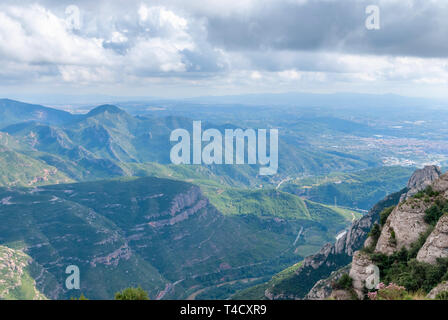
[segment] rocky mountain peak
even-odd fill
[[[359,251],[362,247],[371,245],[372,239],[366,239],[373,225],[379,221],[380,212],[384,209],[401,203],[390,216],[377,245],[378,251],[390,254],[396,251],[397,247],[408,246],[418,238],[420,233],[427,229],[427,225],[424,221],[422,213],[428,208],[429,204],[423,201],[419,202],[420,208],[416,203],[407,205],[404,201],[431,185],[436,190],[448,190],[448,174],[443,175],[439,167],[435,166],[427,166],[422,169],[416,170],[409,180],[407,188],[397,193],[388,196],[377,204],[364,216],[359,220],[355,221],[344,236],[337,240],[335,244],[323,248],[320,253],[305,259],[303,266],[297,271],[303,273],[305,267],[314,268],[309,272],[318,272],[323,275],[327,269],[337,270],[351,262],[350,274],[352,278],[356,294],[361,298],[363,283],[368,275],[364,270],[371,262],[366,254]],[[334,279],[330,277],[315,285],[307,295],[307,299],[320,298],[328,298],[331,292],[331,283]],[[435,246],[441,247],[436,236],[426,247]],[[397,243],[393,245],[389,242],[394,225],[397,230],[393,230]],[[438,227],[439,234],[443,235],[445,231]],[[409,232],[410,228],[416,232]],[[337,272],[338,277],[342,272]]]
[[[426,166],[422,169],[416,170],[414,174],[411,177],[408,183],[407,187],[410,189],[419,189],[421,190],[427,186],[431,184],[441,176],[442,174],[440,167],[433,165],[429,165],[431,166]]]
[[[104,113],[117,114],[125,113],[125,111],[121,109],[116,106],[112,105],[101,105],[103,106],[99,106],[91,110],[87,115],[89,117]]]
[[[448,174],[442,174],[440,168],[433,166],[428,166],[423,169],[415,171],[408,184],[408,192],[401,197],[401,202],[394,208],[381,228],[381,232],[374,247],[373,253],[389,256],[395,254],[402,249],[411,250],[417,249],[416,261],[433,265],[439,264],[438,259],[448,258],[448,216],[445,211],[448,206]],[[356,252],[353,257],[351,270],[349,274],[353,281],[353,288],[360,299],[364,294],[364,284],[369,274],[365,272],[368,265],[373,264],[368,252],[365,250]],[[434,294],[429,293],[428,297],[433,298]],[[440,285],[446,289],[446,283]],[[369,249],[370,244],[364,247]],[[408,255],[408,259],[413,258]]]
[[[409,180],[407,185],[408,191],[405,195],[403,195],[399,202],[401,202],[411,197],[420,191],[431,185],[435,181],[439,178],[442,174],[440,167],[434,165],[430,165],[420,169],[416,170]]]

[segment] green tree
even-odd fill
[[[72,296],[71,300],[89,300],[82,292],[81,295],[79,298],[73,298]]]
[[[136,288],[127,288],[115,294],[115,300],[149,300],[149,297],[147,293],[140,287]]]

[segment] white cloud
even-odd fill
[[[196,88],[207,93],[211,90],[294,90],[298,88],[323,88],[327,90],[342,88],[347,92],[352,88],[400,88],[413,85],[417,91],[426,86],[442,87],[448,83],[448,57],[430,57],[392,52],[368,53],[361,44],[359,52],[343,50],[345,42],[351,41],[351,37],[357,39],[364,34],[357,29],[340,40],[330,39],[342,44],[336,48],[324,46],[296,48],[309,43],[293,42],[300,38],[321,44],[318,31],[295,29],[296,21],[280,9],[312,6],[320,1],[292,0],[267,0],[261,5],[259,0],[244,0],[232,2],[216,0],[169,0],[164,2],[131,0],[125,5],[117,1],[105,2],[80,1],[82,20],[81,29],[75,30],[67,23],[64,5],[46,0],[47,5],[39,4],[21,4],[6,0],[0,6],[0,84],[22,82],[37,83],[61,82],[78,86],[111,85],[118,84],[123,87],[151,86],[155,83],[168,85],[172,88]],[[384,1],[384,6],[413,7],[417,0]],[[218,35],[240,42],[234,48],[211,38]],[[217,16],[222,24],[218,33],[209,34],[216,25]],[[414,40],[403,37],[403,46],[413,47]],[[446,7],[446,3],[434,0],[424,7],[432,5]],[[251,26],[248,34],[242,34],[245,26]],[[437,42],[437,37],[429,37],[427,41]],[[321,3],[338,3],[333,0],[325,0]],[[384,14],[386,23],[394,23]],[[259,29],[263,31],[254,36],[253,32]],[[274,7],[276,15],[269,15]],[[286,47],[275,47],[282,42]],[[396,48],[395,42],[386,37]],[[257,43],[261,39],[269,42]],[[263,20],[265,16],[273,20]]]
[[[46,9],[38,5],[33,5],[25,8],[19,7],[2,7],[0,13],[0,52],[4,58],[15,61],[20,61],[26,63],[60,64],[95,65],[106,63],[107,59],[107,53],[102,47],[101,39],[93,38],[85,39],[70,32],[64,20],[56,16]]]

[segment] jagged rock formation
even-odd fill
[[[437,180],[432,184],[433,190],[434,190],[442,193],[445,198],[448,198],[448,174],[446,173],[440,177],[441,178]]]
[[[373,225],[379,221],[379,214],[383,209],[397,204],[408,199],[413,195],[430,185],[440,177],[441,171],[437,166],[428,166],[415,172],[410,179],[406,189],[391,195],[384,200],[380,202],[365,216],[352,226],[358,232],[358,245],[349,247],[346,253],[350,252],[353,257],[351,269],[349,274],[353,280],[353,286],[355,291],[359,298],[363,298],[365,282],[369,275],[366,269],[373,262],[363,253],[359,252],[353,253],[353,252],[362,248],[371,246],[374,242],[373,238],[367,236]],[[396,207],[387,220],[376,246],[376,250],[387,254],[394,253],[399,247],[408,246],[413,242],[418,239],[420,233],[425,231],[429,227],[424,221],[424,209],[430,205],[421,201],[417,201],[413,200],[403,203]],[[339,247],[343,236],[335,245],[335,248]],[[359,224],[365,226],[360,229]],[[365,242],[359,245],[360,240]],[[352,236],[348,232],[347,237]],[[330,297],[328,295],[323,298]]]
[[[199,187],[182,181],[145,177],[146,178],[88,182],[63,185],[44,186],[32,189],[0,188],[0,243],[12,243],[19,239],[23,240],[23,251],[39,265],[33,274],[37,289],[51,299],[67,299],[79,296],[80,292],[90,299],[111,299],[117,291],[125,287],[140,285],[152,299],[180,299],[188,297],[187,290],[233,281],[241,278],[242,274],[248,278],[269,272],[278,267],[279,252],[285,252],[283,259],[287,263],[294,261],[295,255],[289,248],[295,235],[268,230],[263,226],[256,226],[245,217],[229,216],[224,215],[211,205]],[[71,265],[77,265],[81,271],[81,291],[70,291],[65,286],[65,268]],[[252,273],[255,265],[256,273]]]
[[[436,166],[432,165],[430,166],[426,166],[422,169],[416,170],[410,179],[407,185],[407,189],[408,189],[407,193],[400,198],[400,203],[407,199],[413,196],[420,191],[424,189],[430,185],[442,175],[441,169]]]
[[[389,255],[403,248],[409,249],[410,245],[418,240],[419,236],[423,233],[428,230],[429,226],[424,219],[426,210],[432,206],[432,202],[425,201],[425,199],[408,198],[408,197],[395,208],[388,218],[379,238],[376,248],[377,252]],[[431,262],[435,262],[437,256],[443,256],[448,254],[444,252],[448,246],[445,227],[445,219],[443,219],[428,239],[421,252],[419,257],[420,261]],[[411,178],[413,189],[415,191],[417,187],[424,188],[432,186],[434,190],[445,193],[448,189],[447,175],[440,176],[440,168],[431,166],[417,171]],[[431,185],[427,183],[434,178]],[[422,179],[419,183],[418,178]]]
[[[381,230],[374,252],[387,255],[393,254],[404,248],[409,249],[417,243],[422,235],[431,230],[427,218],[427,214],[436,208],[440,210],[439,206],[446,201],[448,194],[448,174],[440,175],[440,168],[427,167],[416,172],[411,179],[409,186],[414,187],[415,197],[402,197],[403,201],[392,211]],[[436,225],[421,248],[417,247],[417,261],[435,265],[439,258],[448,258],[448,216],[445,212],[441,217],[437,216]],[[355,253],[349,275],[353,280],[353,287],[360,299],[364,296],[365,282],[369,275],[367,268],[372,262],[367,253],[359,251]],[[448,290],[448,282],[443,282],[431,291],[427,297],[433,299],[438,293]],[[427,189],[422,195],[417,196],[418,188]],[[372,244],[373,238],[366,241],[366,247]],[[428,184],[430,180],[435,178],[437,179]]]
[[[357,295],[359,299],[362,299],[365,293],[363,292],[367,278],[372,274],[368,271],[368,267],[373,264],[373,263],[368,256],[360,251],[358,251],[354,254],[351,268],[349,274],[353,281],[353,288]]]
[[[375,251],[388,255],[392,254],[404,247],[408,249],[412,243],[418,240],[419,236],[428,229],[429,225],[424,220],[425,210],[429,208],[431,204],[417,199],[410,199],[402,203],[394,209],[388,218],[384,226],[377,244]]]
[[[45,300],[46,298],[37,288],[36,282],[30,274],[29,267],[32,262],[32,259],[22,251],[9,248],[4,246],[0,246],[0,299],[16,299],[39,300]]]
[[[339,280],[342,276],[350,271],[351,264],[336,271],[332,272],[330,276],[326,279],[319,280],[305,297],[305,300],[323,300],[327,298],[332,295],[333,289],[333,284]],[[341,296],[338,294],[333,298],[337,299]]]
[[[431,234],[430,234],[422,248],[418,251],[417,259],[418,261],[432,264],[436,263],[438,258],[444,258],[448,257],[448,215],[444,215],[438,222],[435,228]]]
[[[352,295],[346,290],[336,290],[332,291],[329,298],[332,300],[353,300],[352,297]]]
[[[371,228],[375,222],[379,221],[379,214],[383,209],[397,204],[402,194],[408,191],[404,188],[402,191],[389,195],[378,203],[364,216],[360,219],[354,222],[345,235],[340,238],[333,244],[327,244],[316,254],[310,256],[305,259],[302,265],[296,272],[297,281],[300,281],[303,287],[303,295],[299,298],[304,298],[317,282],[321,279],[325,279],[333,272],[347,265],[351,262],[352,258],[354,252],[362,248],[364,243]]]
[[[430,291],[430,292],[427,296],[427,298],[431,299],[435,299],[438,294],[444,292],[448,292],[448,281],[447,281],[440,283],[440,284]]]

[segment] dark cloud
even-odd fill
[[[212,43],[230,50],[295,50],[314,51],[321,50],[351,53],[432,57],[448,57],[448,7],[447,3],[426,0],[402,1],[360,1],[356,0],[336,1],[321,1],[309,1],[304,4],[291,2],[275,3],[255,9],[249,13],[226,16],[215,15],[208,17],[208,39]],[[366,16],[365,11],[367,6],[374,4],[380,6],[381,30],[366,30],[365,25]]]
[[[422,85],[444,87],[448,81],[448,0],[242,0],[234,1],[212,0],[97,0],[25,0],[19,3],[14,0],[3,0],[0,4],[0,58],[2,83],[23,81],[28,82],[81,84],[100,83],[111,86],[120,83],[131,88],[148,83],[168,84],[187,91],[188,85],[207,88],[215,84],[224,88],[257,88],[295,90],[299,83],[304,86],[316,83],[313,89],[326,90],[335,83],[345,88],[348,83],[353,87],[363,82],[369,90],[373,83],[387,89],[392,82],[399,88],[405,83],[414,89]],[[381,30],[368,31],[365,26],[367,5],[379,5],[381,12]],[[81,15],[81,28],[77,30],[66,30],[65,11],[68,5],[78,5]],[[12,10],[7,6],[14,6],[17,10]]]

